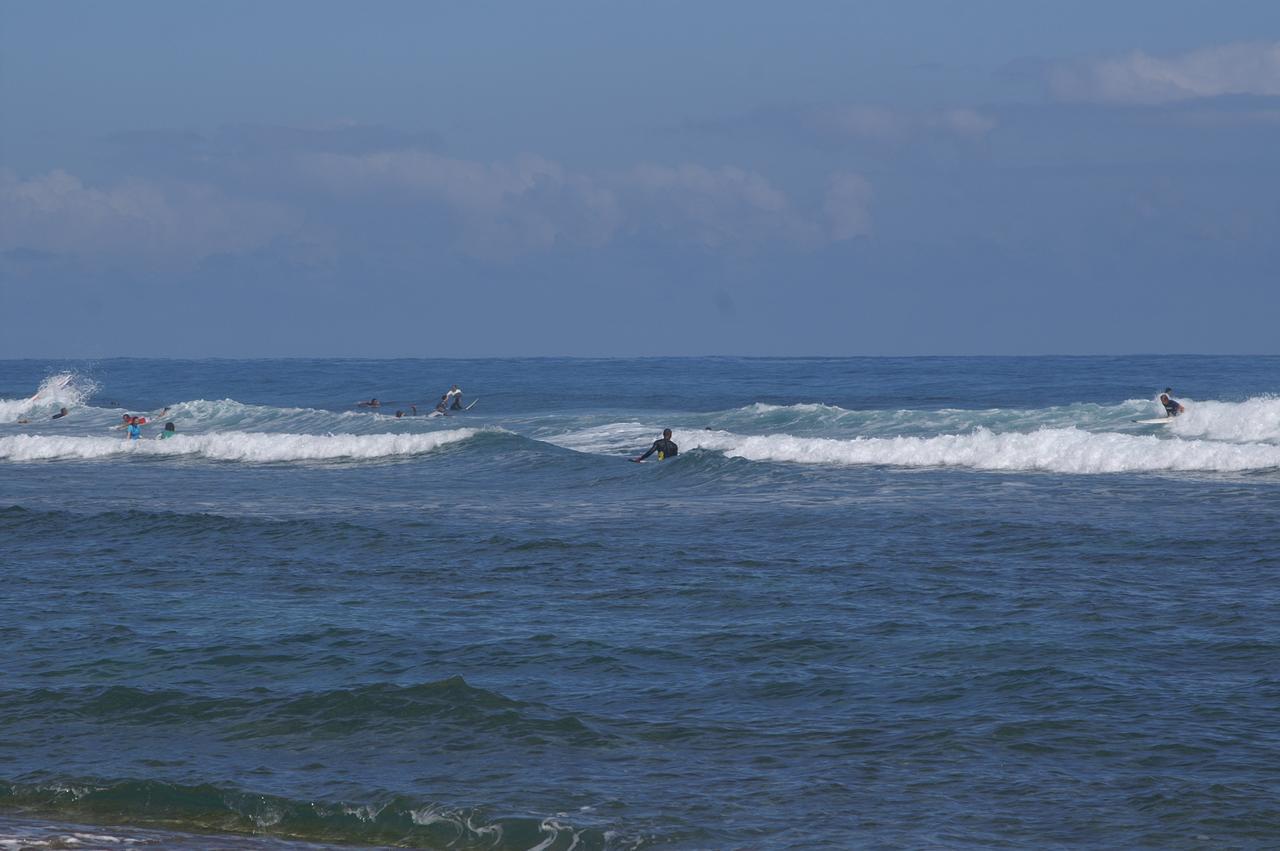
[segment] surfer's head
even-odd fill
[[[672,431],[669,427],[663,430],[663,437],[669,440],[672,436]]]
[[[170,421],[165,424],[164,431],[172,432],[176,431],[174,422]]]

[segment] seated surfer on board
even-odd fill
[[[1166,387],[1163,393],[1160,395],[1159,400],[1165,411],[1166,417],[1174,417],[1184,412],[1185,407],[1170,397],[1173,389]]]
[[[447,415],[448,407],[448,395],[445,393],[435,407],[435,414]]]
[[[678,446],[671,440],[672,432],[669,427],[663,431],[661,438],[655,441],[649,449],[642,455],[631,460],[637,463],[641,462],[657,451],[659,461],[663,460],[667,458],[674,457],[678,454]]]

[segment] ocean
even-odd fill
[[[0,848],[286,849],[391,846],[447,849],[1280,848],[1280,357],[985,358],[0,361]],[[1188,410],[1169,425],[1143,425],[1167,385]],[[475,407],[443,418],[424,415],[453,383]],[[628,463],[670,427],[679,455]],[[117,427],[126,412],[152,418],[134,443]]]

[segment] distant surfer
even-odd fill
[[[62,407],[58,413],[53,415],[50,419],[55,420],[67,416],[69,410],[65,407]]]
[[[366,401],[357,402],[357,406],[362,407],[367,407],[376,408],[381,406],[380,402],[376,397]]]
[[[447,415],[449,400],[448,394],[444,394],[435,407],[434,413],[440,415]]]
[[[445,399],[449,401],[449,409],[454,410],[463,410],[462,399],[462,391],[455,383],[445,395]]]
[[[171,421],[165,423],[164,429],[162,430],[157,439],[166,439],[174,437],[176,434],[176,430],[175,423]]]
[[[1173,392],[1171,388],[1166,387],[1160,396],[1159,400],[1165,411],[1166,417],[1174,417],[1186,411],[1184,406],[1172,398],[1170,394]]]
[[[678,454],[678,445],[671,440],[672,432],[669,427],[663,431],[661,438],[655,441],[649,449],[642,455],[636,458],[630,459],[634,462],[638,463],[643,461],[656,452],[659,461],[669,458],[674,457]]]

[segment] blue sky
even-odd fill
[[[0,3],[0,357],[969,354],[1280,351],[1280,5],[1273,2],[937,2],[749,3]]]

